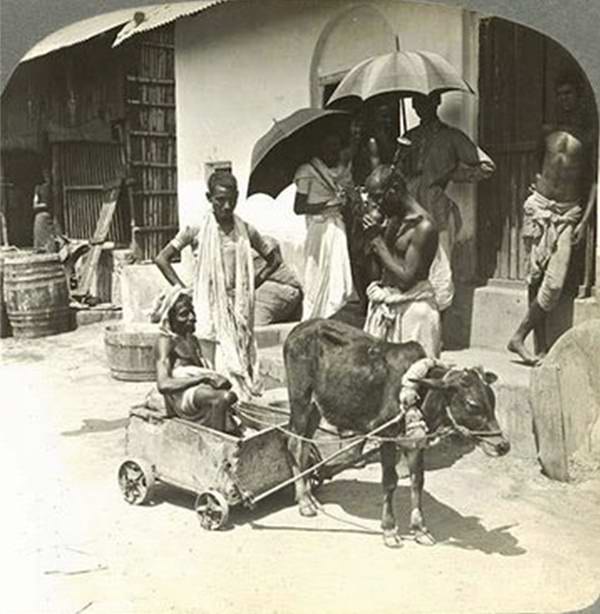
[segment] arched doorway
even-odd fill
[[[347,10],[330,22],[323,31],[316,46],[311,65],[311,102],[313,106],[324,106],[336,86],[351,67],[368,57],[393,51],[396,47],[396,36],[391,26],[382,14],[371,6],[363,5]]]

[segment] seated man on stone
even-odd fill
[[[365,184],[368,199],[374,206],[379,207],[387,218],[385,226],[368,213],[363,217],[363,226],[380,269],[379,281],[372,282],[367,288],[368,308],[364,329],[368,333],[390,342],[418,341],[429,357],[438,357],[441,349],[440,315],[433,287],[429,279],[430,269],[438,248],[438,234],[435,224],[429,215],[409,193],[403,176],[388,165],[381,165],[370,175]]]
[[[182,288],[172,288],[160,296],[154,306],[151,321],[159,323],[159,336],[156,347],[157,385],[158,391],[163,395],[167,409],[170,413],[214,429],[237,435],[241,434],[239,428],[231,414],[231,408],[237,401],[237,395],[231,390],[232,385],[225,377],[210,369],[202,354],[198,340],[194,334],[196,319],[190,294]]]
[[[278,259],[281,263],[275,271],[267,274],[265,280],[255,292],[255,326],[261,326],[278,323],[297,321],[301,320],[303,294],[302,287],[297,277],[291,269],[283,260],[279,244],[273,237],[263,236],[264,241],[271,251],[276,251],[279,255]],[[269,266],[265,259],[257,252],[253,250],[254,266],[255,273],[260,274]]]

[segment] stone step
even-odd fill
[[[258,348],[264,348],[282,345],[290,331],[299,323],[297,322],[291,322],[289,323],[281,323],[255,327],[255,335],[257,342]]]
[[[485,286],[472,286],[458,285],[453,304],[443,315],[444,346],[452,349],[457,348],[474,347],[487,348],[501,352],[527,312],[528,304],[528,291],[525,282],[506,280],[490,280]],[[546,334],[549,343],[553,342],[573,325],[575,308],[581,301],[574,301],[572,296],[566,292],[551,314],[547,317]],[[526,341],[527,348],[533,352],[532,335]],[[580,311],[586,304],[581,304]]]
[[[117,307],[111,304],[99,304],[99,305],[86,309],[78,309],[76,313],[77,326],[83,326],[105,321],[120,320],[122,317],[122,311],[120,307]]]
[[[460,367],[482,366],[488,371],[493,371],[499,378],[493,387],[496,395],[496,412],[501,428],[511,443],[513,455],[526,458],[536,458],[536,450],[532,427],[532,412],[529,394],[530,368],[516,362],[510,354],[487,349],[471,348],[469,349],[443,352],[442,359],[447,362]],[[274,345],[260,349],[261,373],[280,385],[267,393],[262,401],[269,403],[280,404],[285,397],[285,369],[283,363],[282,347]]]

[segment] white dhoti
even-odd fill
[[[307,234],[305,251],[306,259],[304,275],[304,289],[305,293],[303,319],[326,318],[332,315],[344,306],[353,294],[353,283],[344,222],[340,213],[329,212],[324,214],[307,216]]]
[[[307,232],[305,247],[304,297],[303,320],[330,317],[344,306],[354,293],[352,274],[345,227],[341,207],[346,197],[340,196],[340,191],[352,185],[351,165],[341,163],[336,167],[328,167],[320,158],[313,158],[310,162],[299,167],[294,178],[298,194],[305,196],[308,205],[327,205],[320,214],[306,214]]]
[[[396,343],[412,341],[420,342],[428,357],[439,357],[441,349],[441,332],[440,315],[432,285],[426,280],[418,283],[411,290],[404,292],[396,288],[382,285],[378,282],[371,283],[367,289],[369,301],[367,316],[365,322],[364,331],[383,340]]]

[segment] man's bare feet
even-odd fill
[[[534,366],[538,365],[541,359],[537,356],[532,355],[527,349],[524,344],[524,342],[521,338],[517,336],[513,336],[507,345],[507,349],[512,352],[518,354],[525,364],[529,366]]]

